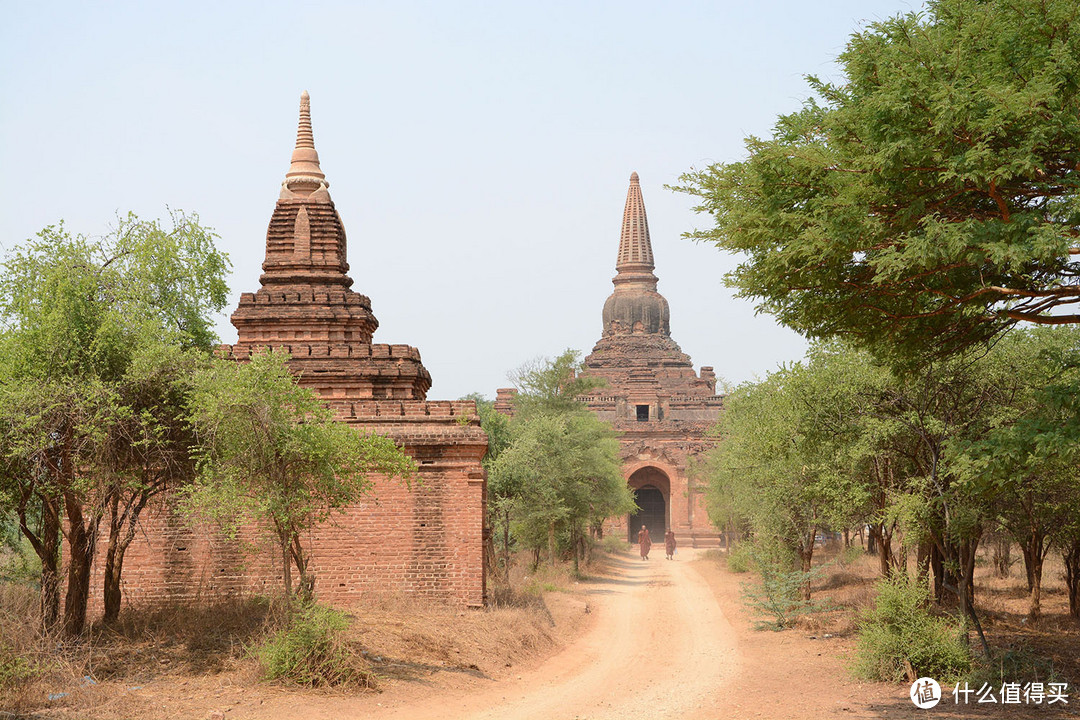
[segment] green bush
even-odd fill
[[[822,609],[811,600],[804,599],[803,590],[810,582],[820,576],[821,571],[817,567],[807,571],[791,569],[790,559],[766,553],[760,548],[756,548],[752,555],[753,563],[762,580],[760,587],[746,582],[743,587],[743,596],[749,608],[768,619],[756,623],[756,629],[780,630],[791,626],[798,617]]]
[[[866,679],[899,682],[907,677],[906,660],[917,677],[930,676],[942,682],[958,678],[972,668],[972,657],[959,627],[945,618],[936,616],[931,613],[929,591],[924,585],[899,572],[893,578],[880,580],[877,585],[878,594],[873,608],[865,612],[860,623],[854,669],[857,675]]]
[[[256,652],[265,678],[308,687],[343,686],[369,686],[373,684],[374,677],[367,671],[359,654],[346,640],[345,635],[349,625],[349,618],[342,612],[315,603],[306,605],[294,612],[286,627],[272,635]]]
[[[607,553],[612,554],[629,551],[631,545],[619,535],[607,534],[601,539],[600,544],[601,548]]]
[[[754,549],[752,543],[748,542],[738,542],[729,548],[727,558],[727,566],[730,571],[736,573],[742,573],[749,572],[753,567],[754,563],[753,559]]]
[[[36,675],[34,666],[32,662],[19,654],[11,647],[7,645],[0,645],[0,690],[15,688],[24,684]]]

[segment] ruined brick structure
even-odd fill
[[[420,475],[411,487],[376,476],[371,498],[315,530],[307,539],[319,599],[345,605],[372,590],[397,590],[474,606],[482,604],[485,596],[483,546],[485,478],[480,462],[488,446],[473,402],[426,401],[431,378],[414,347],[371,343],[377,324],[369,298],[350,289],[344,227],[330,196],[313,142],[308,95],[302,94],[297,144],[268,228],[260,290],[243,294],[231,319],[238,332],[238,343],[223,350],[242,362],[252,352],[269,347],[286,349],[302,385],[316,390],[348,425],[394,438],[418,463]],[[246,592],[274,592],[282,580],[278,553],[270,548],[266,534],[251,526],[241,540],[263,547],[262,552],[246,552],[211,529],[191,530],[165,506],[156,508],[128,553],[124,571],[124,596],[131,602],[173,600]]]
[[[648,526],[654,541],[662,540],[665,530],[671,528],[682,546],[707,547],[719,544],[719,534],[705,512],[703,488],[688,477],[689,460],[713,444],[706,431],[718,421],[722,400],[715,392],[716,378],[712,367],[703,366],[697,375],[690,359],[670,336],[670,311],[666,299],[659,294],[646,213],[637,174],[632,173],[625,207],[612,294],[603,305],[603,335],[584,361],[587,375],[604,379],[607,385],[582,398],[591,410],[619,431],[624,474],[642,512],[612,521],[615,531],[634,541],[642,523]],[[496,407],[507,411],[512,390],[500,389]]]

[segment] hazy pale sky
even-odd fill
[[[348,238],[353,288],[371,297],[380,326],[374,341],[417,346],[434,380],[430,399],[451,399],[476,390],[492,398],[508,371],[537,356],[555,356],[568,347],[588,353],[600,335],[602,303],[610,293],[624,200],[631,171],[640,173],[661,290],[670,303],[672,335],[697,365],[713,365],[720,376],[736,384],[802,356],[806,342],[725,289],[721,278],[738,260],[680,236],[710,220],[692,213],[693,199],[664,189],[689,169],[742,158],[747,134],[767,135],[777,115],[794,110],[808,94],[804,74],[838,77],[834,62],[852,31],[919,5],[905,0],[710,2],[102,2],[5,2],[0,37],[0,243],[6,250],[62,218],[73,232],[104,233],[118,212],[165,218],[168,207],[192,211],[217,232],[233,263],[231,313],[241,292],[257,290],[266,229],[293,148],[300,91],[311,93],[315,142]],[[217,325],[223,342],[236,340],[226,313]]]

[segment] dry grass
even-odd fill
[[[399,594],[387,594],[368,598],[363,605],[350,608],[349,613],[354,620],[350,634],[359,644],[376,674],[385,678],[413,679],[441,671],[463,672],[480,676],[489,676],[500,668],[521,662],[553,646],[555,640],[550,628],[549,616],[542,602],[486,609],[463,609]]]
[[[35,663],[38,671],[32,680],[0,689],[0,717],[23,716],[46,710],[55,713],[77,708],[93,717],[141,717],[146,710],[132,691],[147,685],[183,685],[216,676],[222,686],[259,687],[259,669],[251,651],[281,622],[273,608],[263,600],[229,601],[210,606],[125,611],[117,628],[95,627],[83,642],[66,648],[41,639],[36,630],[37,595],[34,591],[0,586],[0,646],[6,644]],[[457,672],[486,677],[550,651],[558,642],[544,600],[536,594],[517,593],[523,600],[514,605],[471,610],[393,593],[367,597],[362,605],[346,609],[353,623],[345,635],[380,680],[418,680],[438,672]]]

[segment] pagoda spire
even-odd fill
[[[298,129],[296,143],[291,158],[291,163],[283,184],[282,196],[289,192],[294,197],[304,197],[329,186],[321,169],[318,154],[315,148],[310,113],[310,96],[306,90],[301,93]]]
[[[621,273],[625,270],[632,273],[650,272],[655,268],[651,245],[647,217],[637,173],[633,172],[630,177],[630,182],[624,211],[616,269]]]
[[[617,274],[612,280],[615,290],[605,303],[603,314],[604,335],[670,335],[668,303],[657,290],[658,280],[654,273],[654,262],[645,208],[638,177],[635,171],[631,176],[623,217],[616,268]]]

